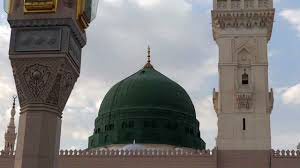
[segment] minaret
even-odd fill
[[[11,110],[11,116],[9,124],[7,128],[7,130],[5,134],[5,144],[4,151],[7,152],[13,152],[15,148],[15,145],[16,135],[14,118],[16,113],[15,108],[15,103],[16,97],[13,97],[13,106]]]
[[[218,150],[243,150],[266,151],[271,149],[270,117],[273,106],[273,90],[269,89],[268,78],[268,43],[271,37],[275,11],[273,7],[273,0],[214,0],[212,15],[212,22],[213,36],[219,48],[219,93],[214,90],[213,97],[214,107],[218,117],[218,133],[216,143]]]

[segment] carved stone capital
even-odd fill
[[[251,30],[250,29],[252,28],[267,29],[268,34],[267,35],[269,40],[270,38],[272,33],[274,16],[275,14],[275,10],[273,9],[265,9],[263,10],[239,10],[235,11],[229,10],[231,11],[221,10],[223,11],[216,10],[212,11],[212,26],[214,38],[215,39],[221,34],[222,30],[228,29],[229,28],[242,29],[242,28]]]
[[[64,108],[68,98],[79,75],[74,69],[73,67],[66,58],[11,58],[11,62],[17,90],[21,107],[22,108],[32,104],[43,104],[52,106],[57,108],[61,112]]]
[[[67,18],[62,18],[58,19],[54,18],[50,18],[46,19],[34,19],[20,20],[16,20],[8,19],[9,25],[10,23],[11,28],[15,29],[18,28],[25,28],[23,27],[32,28],[39,28],[63,26],[68,27],[71,31],[72,36],[74,36],[74,38],[80,45],[81,48],[85,46],[87,41],[85,32],[82,32],[78,25],[71,19]]]

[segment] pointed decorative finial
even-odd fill
[[[11,112],[11,117],[14,118],[16,112],[15,109],[15,104],[17,96],[13,96],[13,106]]]
[[[151,64],[151,49],[149,45],[148,46],[148,52],[147,59],[148,57],[147,64],[143,67],[146,68],[153,68],[153,66]]]
[[[148,46],[148,63],[151,63],[151,49],[149,45]]]
[[[13,96],[13,108],[15,108],[15,104],[17,96]]]

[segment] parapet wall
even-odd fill
[[[59,154],[58,164],[58,168],[133,168],[199,168],[228,168],[226,167],[235,168],[245,168],[246,165],[251,165],[257,168],[300,168],[300,151],[287,150],[267,151],[221,151],[213,150],[197,151],[175,150],[141,150],[137,151],[109,150],[88,151],[78,150],[61,150]],[[0,168],[14,168],[14,161],[15,153],[8,153],[0,152]],[[260,161],[265,166],[257,165]]]
[[[14,152],[8,153],[3,152],[5,151],[1,151],[0,154],[0,168],[13,168],[14,164],[15,154]]]
[[[167,151],[153,150],[127,151],[120,150],[102,151],[92,151],[90,152],[78,151],[60,151],[60,157],[58,163],[60,168],[77,168],[86,167],[109,168],[114,168],[118,167],[127,168],[164,168],[185,168],[183,167],[192,168],[216,168],[216,157],[215,153],[208,150],[206,151],[193,151],[171,150]]]
[[[137,151],[119,150],[100,150],[94,151],[72,150],[61,150],[59,154],[58,164],[58,168],[125,168],[154,168],[185,168],[183,167],[192,168],[216,168],[216,155],[215,151],[206,150],[204,151],[197,151],[175,150],[141,150]],[[0,168],[14,168],[14,153],[6,153],[2,152],[0,155]]]
[[[272,153],[272,157],[271,160],[272,168],[300,168],[300,150],[297,151],[293,150],[278,150],[274,151],[273,149]]]

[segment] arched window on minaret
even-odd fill
[[[249,76],[246,72],[246,69],[244,69],[244,74],[242,76],[242,84],[244,85],[248,85],[249,83]]]

